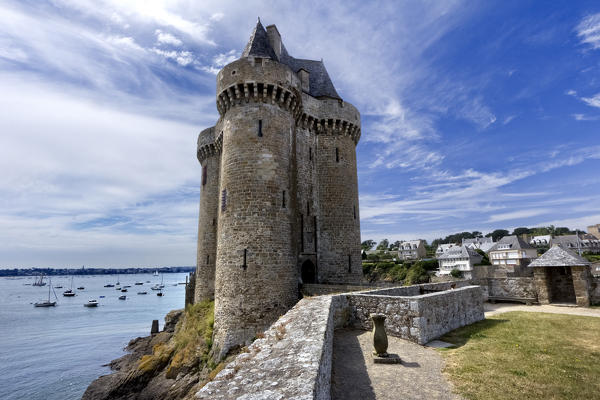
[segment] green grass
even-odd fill
[[[445,374],[454,385],[457,392],[467,399],[585,399],[598,398],[600,391],[600,318],[528,312],[511,312],[498,315],[485,320],[453,331],[440,339],[452,343],[457,347],[440,351],[446,361]]]

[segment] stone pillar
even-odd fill
[[[535,289],[537,293],[538,302],[541,304],[549,304],[551,300],[552,295],[550,277],[549,271],[544,267],[534,267],[534,281]]]
[[[578,306],[589,307],[590,305],[590,299],[589,295],[590,289],[590,272],[588,266],[574,266],[571,267],[573,282],[575,293],[576,299],[576,303]]]

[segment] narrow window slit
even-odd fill
[[[204,186],[207,182],[207,165],[206,165],[202,167],[202,186]]]
[[[335,150],[336,162],[339,162],[339,148],[336,147]]]
[[[262,120],[259,120],[258,123],[258,137],[263,137],[262,126]]]
[[[312,160],[312,147],[309,147],[309,160]]]
[[[351,270],[352,260],[352,256],[350,255],[348,255],[348,271],[350,274]]]
[[[206,264],[209,264],[210,257],[208,254],[206,257]]]
[[[353,218],[356,219],[356,207],[354,204],[353,209]]]
[[[284,191],[286,190],[282,191],[282,208],[286,208],[286,191]]]
[[[242,264],[243,269],[246,269],[247,267],[247,249],[244,249],[243,256],[243,266]]]
[[[227,190],[225,189],[222,190],[221,199],[221,210],[222,212],[226,211],[227,201]]]

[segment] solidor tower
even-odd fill
[[[341,99],[331,81],[322,61],[297,59],[289,55],[275,26],[263,27],[259,20],[240,58],[224,67],[217,75],[217,107],[220,117],[215,126],[201,132],[198,139],[197,155],[202,167],[195,302],[215,298],[215,323],[214,342],[221,356],[233,347],[243,344],[284,314],[298,299],[298,286],[303,283],[358,283],[362,277],[356,157],[355,147],[360,137],[360,115],[355,107]]]

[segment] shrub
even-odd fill
[[[450,275],[455,278],[461,278],[462,276],[462,272],[456,268],[451,270]]]
[[[437,270],[438,268],[438,262],[435,258],[430,260],[421,260],[417,261],[414,265],[419,265],[423,267],[426,271],[430,271]]]
[[[397,265],[393,262],[379,262],[376,264],[376,268],[377,272],[381,273],[385,273],[386,272],[392,268],[396,266]]]
[[[379,255],[377,254],[367,254],[367,260],[371,261],[375,261],[375,262],[379,261]]]
[[[422,265],[414,264],[408,271],[406,275],[406,279],[405,284],[414,284],[425,283],[429,282],[430,278],[425,269]]]
[[[376,265],[375,263],[363,262],[362,265],[363,270],[363,274],[366,275],[370,274],[374,269]]]

